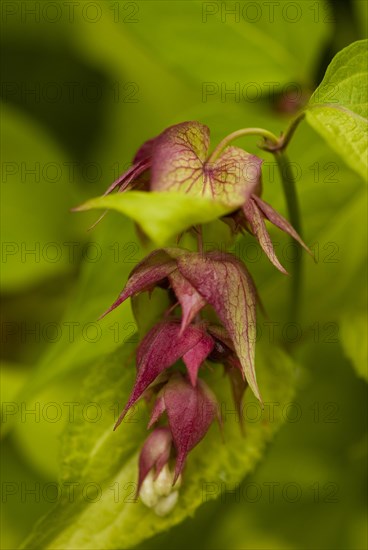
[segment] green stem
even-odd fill
[[[244,128],[246,129],[241,129],[234,132],[225,137],[215,148],[209,157],[207,161],[208,163],[212,163],[219,157],[221,153],[230,143],[236,139],[249,135],[257,135],[263,137],[265,141],[270,143],[270,145],[276,147],[279,143],[279,139],[271,132],[267,130],[260,128]]]
[[[276,150],[274,154],[279,170],[286,202],[290,222],[299,235],[301,235],[301,221],[299,203],[296,190],[295,182],[288,157],[285,152],[281,150]],[[294,322],[298,322],[300,305],[300,293],[302,281],[302,254],[298,253],[293,266],[293,270],[291,282],[292,287],[291,292],[290,317]]]
[[[202,255],[203,253],[203,235],[202,226],[198,225],[196,229],[197,233],[197,249],[199,254]]]
[[[286,149],[286,148],[294,134],[299,124],[305,117],[305,112],[301,112],[290,124],[286,131],[282,134],[280,138],[276,144],[272,143],[262,148],[271,152],[280,151]]]

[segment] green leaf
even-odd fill
[[[363,40],[351,44],[336,55],[327,69],[324,79],[312,96],[306,111],[307,120],[332,148],[340,154],[349,165],[365,179],[367,179],[368,169],[368,64],[368,40]]]
[[[293,2],[294,6],[289,8],[280,3],[266,4],[260,0],[251,3],[244,1],[232,3],[222,2],[201,2],[192,0],[172,3],[161,1],[143,1],[139,3],[138,24],[129,26],[129,31],[135,34],[143,45],[173,71],[184,74],[189,80],[202,83],[202,90],[206,95],[204,101],[211,97],[221,98],[221,93],[228,92],[227,98],[234,98],[230,91],[238,90],[238,97],[247,100],[247,95],[257,94],[258,89],[267,92],[267,84],[274,84],[280,90],[283,83],[290,81],[311,84],[311,75],[320,47],[330,32],[331,22],[326,3],[307,0]]]
[[[190,455],[184,475],[178,503],[170,515],[160,518],[140,502],[133,501],[137,478],[137,454],[145,436],[148,417],[146,406],[142,402],[125,420],[118,431],[112,432],[115,415],[126,400],[133,383],[135,370],[132,361],[132,347],[125,346],[93,367],[79,398],[80,403],[97,403],[101,411],[99,422],[92,423],[82,419],[70,425],[64,439],[64,456],[61,482],[63,487],[72,483],[79,483],[72,502],[65,496],[51,513],[42,520],[28,540],[24,543],[23,548],[41,547],[46,548],[127,548],[182,521],[186,517],[191,515],[205,501],[219,496],[221,483],[231,487],[253,469],[265,450],[265,446],[282,422],[281,408],[292,399],[293,389],[294,367],[289,357],[277,349],[269,350],[269,346],[259,350],[258,360],[259,378],[265,400],[280,403],[274,418],[270,417],[270,412],[266,407],[263,412],[251,393],[247,394],[244,406],[256,411],[257,421],[247,424],[245,436],[241,436],[239,424],[235,419],[229,388],[223,381],[222,368],[217,367],[207,374],[207,381],[216,394],[222,406],[224,417],[224,433],[226,444],[222,441],[217,427],[213,426],[206,437]],[[94,503],[85,498],[87,484],[95,484]]]
[[[1,375],[2,383],[0,389],[0,400],[2,404],[9,401],[14,399],[22,386],[23,386],[28,377],[29,373],[26,366],[17,364],[1,360]]]
[[[11,435],[18,448],[32,469],[47,480],[56,480],[60,471],[60,456],[61,444],[60,437],[67,425],[73,417],[83,413],[75,399],[78,392],[78,386],[83,378],[83,372],[77,371],[70,373],[62,379],[49,385],[41,391],[35,393],[24,401],[18,395],[14,402],[16,413],[9,415],[4,427],[12,429]]]
[[[21,399],[28,399],[55,381],[60,381],[72,371],[81,370],[126,342],[137,341],[134,333],[137,328],[130,310],[129,303],[123,304],[117,312],[113,312],[103,320],[97,321],[116,296],[133,267],[150,250],[144,250],[137,238],[133,224],[127,219],[114,213],[104,219],[104,223],[99,225],[94,232],[93,244],[90,253],[87,248],[74,298],[70,301],[63,317],[60,322],[60,338],[46,347],[46,350],[21,393]],[[92,261],[88,260],[89,253]]]
[[[166,244],[176,236],[193,225],[210,222],[234,209],[234,205],[230,207],[222,203],[207,198],[190,196],[179,192],[150,192],[133,191],[125,193],[119,193],[90,199],[75,210],[82,211],[94,209],[107,209],[117,211],[126,215],[138,223],[146,234],[159,246]]]
[[[32,119],[14,108],[7,105],[2,108],[2,130],[3,136],[1,149],[2,159],[1,205],[2,271],[1,285],[3,290],[12,291],[27,287],[44,278],[71,271],[73,265],[69,258],[69,249],[64,244],[75,240],[79,223],[70,213],[70,207],[78,200],[68,169],[68,158],[47,132]]]
[[[360,34],[359,38],[367,38],[368,34],[368,3],[364,0],[354,0],[352,5],[354,13],[355,19],[358,25],[360,30]]]
[[[354,314],[344,317],[340,322],[340,328],[343,348],[347,357],[350,359],[358,375],[368,382],[368,366],[367,331],[368,327],[366,312],[355,312]]]

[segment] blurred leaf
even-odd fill
[[[98,142],[91,154],[91,162],[98,158],[104,173],[110,174],[100,189],[101,193],[122,172],[144,140],[159,134],[165,127],[182,121],[181,110],[192,106],[198,99],[197,90],[191,87],[161,63],[149,50],[145,49],[128,29],[137,24],[130,21],[129,13],[139,10],[138,4],[99,1],[96,9],[101,9],[101,18],[93,24],[82,16],[83,9],[75,10],[78,16],[73,27],[71,37],[76,54],[98,70],[109,74],[112,83],[104,103],[104,131],[97,134]]]
[[[1,391],[0,398],[2,414],[1,421],[1,429],[0,434],[2,439],[9,429],[19,410],[19,404],[17,401],[17,397],[20,391],[24,386],[30,375],[30,369],[23,365],[9,362],[7,361],[1,361],[1,365],[0,378],[1,382],[0,387]]]
[[[221,86],[228,90],[238,86],[240,95],[242,87],[253,86],[249,93],[254,93],[254,87],[267,89],[267,84],[281,85],[289,81],[312,84],[311,76],[319,49],[329,34],[331,19],[325,2],[294,2],[291,11],[280,3],[270,6],[259,0],[250,4],[246,2],[201,2],[193,1],[187,2],[142,1],[137,5],[136,24],[130,25],[128,30],[138,36],[141,42],[173,71],[183,74],[190,79],[201,83],[209,95],[221,92]]]
[[[368,34],[368,5],[366,0],[353,0],[353,8],[356,21],[360,29],[360,36],[357,38],[367,38]]]
[[[224,495],[218,508],[206,526],[199,524],[197,518],[180,526],[169,534],[167,546],[154,539],[147,544],[145,548],[170,548],[170,540],[180,540],[182,549],[191,547],[186,538],[197,532],[199,538],[198,547],[209,549],[228,548],[250,550],[260,549],[328,550],[332,548],[340,550],[365,548],[367,530],[360,525],[361,513],[366,507],[366,471],[365,456],[359,461],[350,459],[350,448],[358,442],[366,454],[367,442],[364,437],[367,428],[366,407],[366,388],[363,382],[353,375],[339,345],[317,343],[313,346],[306,346],[300,351],[298,359],[307,368],[298,374],[298,392],[289,405],[295,415],[288,417],[264,460],[252,475],[245,479],[236,493],[230,492]],[[356,527],[354,539],[350,532]],[[306,513],[308,517],[308,529],[305,522]]]
[[[18,392],[23,385],[27,379],[29,375],[29,369],[23,365],[21,365],[3,361],[1,361],[1,366],[0,375],[1,379],[0,390],[0,400],[2,404],[9,401],[13,400],[16,396]]]
[[[342,343],[346,356],[350,359],[354,366],[358,375],[363,378],[368,382],[368,364],[367,335],[368,331],[367,314],[363,312],[359,313],[357,312],[342,318],[340,325]]]
[[[153,192],[132,191],[125,193],[119,193],[90,199],[75,210],[81,211],[93,209],[110,209],[115,210],[128,216],[139,224],[147,235],[158,245],[164,245],[176,236],[193,225],[210,222],[234,209],[234,205],[230,206],[207,198],[188,195],[178,192]]]
[[[330,31],[325,3],[312,1],[287,3],[301,7],[302,17],[298,23],[282,20],[283,4],[257,2],[262,10],[261,22],[237,21],[230,8],[245,10],[249,20],[257,11],[256,3],[190,2],[133,3],[133,10],[138,9],[138,23],[121,24],[127,13],[125,2],[100,2],[103,12],[100,21],[70,22],[64,9],[65,42],[57,36],[62,52],[56,60],[80,68],[79,58],[96,71],[84,72],[83,82],[109,74],[111,81],[102,103],[103,128],[90,116],[84,140],[95,147],[89,158],[103,166],[102,193],[120,163],[128,162],[138,145],[170,124],[194,118],[210,124],[214,142],[241,125],[265,126],[277,133],[286,124],[241,96],[242,88],[249,85],[249,93],[294,79],[303,79],[308,86],[316,69],[315,62]],[[347,441],[363,423],[363,395],[356,391],[347,393],[349,378],[337,378],[336,366],[342,351],[332,357],[321,356],[319,341],[329,335],[323,332],[323,323],[347,318],[350,330],[357,319],[353,309],[361,304],[365,286],[365,236],[361,226],[366,216],[361,180],[340,161],[313,131],[306,128],[297,132],[289,155],[302,173],[298,183],[307,244],[316,244],[317,265],[305,258],[303,337],[308,323],[319,324],[318,343],[310,357],[311,386],[320,393],[304,394],[303,419],[312,414],[308,406],[334,399],[343,412],[339,432],[330,428],[339,424],[326,424],[324,432],[311,420],[309,428],[295,423],[287,438],[278,439],[278,455],[271,454],[265,464],[271,467],[260,481],[276,481],[281,474],[284,481],[319,480],[342,482],[340,505],[328,504],[293,505],[283,502],[239,507],[236,515],[226,502],[208,524],[186,522],[184,534],[192,533],[195,548],[208,533],[213,536],[207,547],[250,548],[259,547],[304,548],[363,548],[366,543],[366,517],[364,513],[364,474],[346,459]],[[40,525],[41,538],[34,538],[33,548],[42,546],[42,530],[48,538],[59,537],[60,524],[82,524],[87,537],[80,545],[92,546],[87,539],[92,525],[99,529],[104,521],[113,538],[124,529],[125,521],[112,523],[117,508],[136,520],[127,524],[127,536],[138,530],[142,519],[156,528],[164,523],[138,504],[128,503],[131,489],[123,485],[126,480],[136,481],[136,456],[124,470],[121,462],[135,451],[145,432],[145,423],[126,423],[113,437],[109,430],[133,383],[134,369],[125,373],[123,353],[107,361],[100,358],[131,337],[135,325],[128,304],[99,324],[94,322],[112,301],[132,268],[145,253],[135,235],[132,222],[111,213],[92,235],[101,257],[94,262],[85,258],[75,296],[62,321],[62,339],[49,347],[26,390],[37,399],[35,388],[61,381],[71,371],[86,369],[99,358],[79,401],[88,404],[104,399],[105,377],[110,376],[111,384],[106,390],[102,424],[85,421],[71,427],[65,443],[64,480],[84,481],[80,489],[92,480],[104,490],[101,501],[89,504],[85,498],[65,506],[66,497],[51,517]],[[240,249],[240,253],[253,271],[264,302],[273,322],[283,318],[290,281],[276,274],[266,262],[251,255],[255,248]],[[26,523],[30,527],[39,512],[32,495],[25,504],[19,497],[2,526],[8,528],[11,535],[2,547],[15,548]],[[29,58],[19,46],[28,32],[36,34],[41,47],[48,49],[50,41],[32,15],[9,34],[17,50],[15,64],[27,64]],[[66,212],[79,199],[56,196],[54,192],[35,208],[33,222],[42,225],[44,213],[52,212],[46,223],[54,227],[53,199]],[[211,450],[211,436],[215,442],[211,456],[201,456],[202,448],[191,454],[187,482],[199,461],[202,473],[222,446],[216,430],[201,444]],[[265,194],[284,212],[284,201],[278,179],[271,179],[265,169]],[[21,469],[27,457],[22,455],[18,471],[12,468],[20,454],[4,455],[10,469],[6,480],[26,481],[32,488],[36,478],[22,478]],[[31,460],[35,466],[37,450],[46,462],[48,449],[39,444],[37,433],[35,440],[30,433],[26,445],[33,446]],[[186,548],[183,537],[170,530],[166,547]],[[214,91],[215,107],[200,101],[205,83]],[[234,104],[234,117],[227,116],[233,96],[227,92],[239,86],[241,104]],[[64,137],[68,140],[69,114],[74,120],[77,107],[71,104],[64,122]],[[31,282],[24,265],[14,265],[14,276]],[[250,451],[257,455],[256,438],[256,426],[250,426]],[[282,249],[282,258],[288,255],[283,238],[275,231],[272,235]],[[23,208],[18,218],[26,221],[28,230],[19,235],[22,241],[32,227]],[[42,71],[48,71],[45,61],[36,67],[35,81],[42,81]],[[278,379],[266,397],[279,399]],[[360,10],[359,22],[363,22],[367,2],[357,0]],[[239,462],[230,445],[225,463]],[[218,11],[202,24],[202,9]],[[43,120],[47,121],[54,105],[45,105]],[[55,38],[57,25],[52,21],[46,31]],[[13,3],[20,19],[24,2]],[[67,85],[66,72],[53,79]],[[32,158],[34,142],[30,142],[30,159],[37,162],[38,150]],[[125,102],[132,89],[138,102]],[[243,140],[247,150],[255,149],[251,140]],[[71,217],[62,222],[63,230],[69,230]],[[202,478],[197,484],[195,499],[200,497]],[[142,301],[141,312],[150,307],[153,303]],[[112,390],[121,402],[111,404]],[[267,367],[273,365],[272,353],[268,352]],[[277,20],[269,21],[274,4]],[[231,519],[225,520],[223,531],[221,520],[228,511]],[[70,544],[77,549],[79,532]],[[340,335],[345,338],[344,322],[340,323]],[[240,242],[253,245],[251,235]],[[351,529],[350,541],[341,535]],[[97,516],[102,508],[108,515]],[[104,547],[98,538],[95,547]],[[187,82],[177,77],[185,73]],[[81,5],[74,11],[81,15]],[[54,440],[49,447],[54,454]],[[342,477],[335,477],[338,467]],[[292,17],[297,8],[290,7]]]
[[[69,249],[64,244],[75,240],[79,221],[73,219],[69,209],[78,198],[73,191],[73,181],[67,169],[68,159],[45,131],[33,121],[20,112],[8,106],[2,106],[2,175],[1,192],[2,274],[2,289],[8,291],[30,286],[35,282],[56,274],[70,271],[73,266],[69,256]]]
[[[354,170],[367,180],[368,176],[368,73],[368,40],[362,40],[352,44],[337,54],[329,66],[322,82],[311,97],[306,113],[307,120],[322,136],[334,150],[338,152],[350,166]]]
[[[16,407],[16,414],[8,416],[6,427],[8,423],[13,429],[11,435],[16,443],[19,450],[26,459],[27,463],[31,466],[38,476],[49,481],[57,479],[60,471],[61,441],[61,436],[67,425],[72,424],[78,416],[84,417],[85,412],[76,398],[83,373],[76,371],[64,376],[63,380],[51,383],[41,391],[29,396],[24,400],[16,398],[13,402]],[[91,417],[95,412],[92,406]]]
[[[131,298],[131,305],[137,325],[137,328],[139,332],[139,340],[141,340],[150,329],[161,320],[165,312],[169,309],[171,305],[168,294],[165,290],[156,287],[152,293],[145,292],[139,293]]]
[[[141,406],[136,414],[126,420],[118,432],[111,432],[113,423],[111,415],[115,403],[126,402],[133,381],[134,369],[132,364],[126,364],[132,348],[126,347],[113,354],[92,371],[80,398],[81,402],[98,401],[103,412],[99,425],[88,425],[84,422],[70,427],[64,441],[64,464],[62,480],[70,482],[92,481],[98,484],[102,496],[92,504],[81,497],[71,504],[64,501],[39,525],[23,547],[32,548],[35,542],[45,548],[85,548],[98,547],[113,548],[130,547],[142,540],[180,522],[204,502],[203,490],[207,487],[209,499],[219,497],[219,491],[210,491],[209,487],[222,481],[231,485],[240,481],[255,465],[263,454],[266,443],[282,423],[282,415],[277,413],[271,421],[264,410],[263,414],[251,393],[247,394],[247,402],[258,409],[261,421],[248,426],[246,436],[242,437],[230,408],[230,390],[224,383],[220,367],[208,377],[215,392],[225,411],[224,425],[226,444],[222,443],[217,428],[213,426],[203,442],[190,454],[177,506],[169,516],[161,519],[141,503],[128,498],[134,491],[137,478],[137,452],[143,439],[148,418]],[[272,355],[267,348],[259,350],[258,363],[260,382],[265,399],[287,404],[293,395],[293,363],[281,350],[273,349]],[[117,497],[114,491],[117,487],[123,492]]]
[[[1,444],[1,469],[2,491],[2,503],[0,513],[1,528],[0,533],[1,540],[0,544],[2,550],[13,550],[18,547],[40,516],[48,512],[55,501],[55,484],[45,498],[43,490],[46,485],[43,478],[36,475],[26,462],[25,457],[21,455],[12,440],[9,438]]]
[[[149,252],[142,247],[137,237],[132,222],[113,212],[93,231],[94,239],[85,251],[77,288],[59,324],[60,330],[60,338],[48,346],[28,383],[20,396],[25,399],[46,387],[55,380],[61,380],[71,372],[85,368],[94,361],[111,352],[123,343],[132,341],[136,327],[128,303],[122,305],[117,312],[113,312],[101,321],[96,321],[116,297],[133,266]]]

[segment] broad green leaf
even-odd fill
[[[27,287],[44,278],[71,271],[73,264],[70,260],[68,244],[73,243],[79,232],[78,228],[80,221],[73,218],[70,208],[77,199],[73,185],[73,179],[68,171],[68,159],[58,145],[34,120],[7,104],[2,109],[2,171],[1,194],[2,198],[1,223],[2,253],[2,290],[11,291]]]
[[[368,326],[366,313],[362,312],[356,312],[343,318],[340,322],[340,328],[343,348],[347,357],[350,359],[358,375],[368,381],[368,355],[367,332]]]
[[[183,547],[192,547],[188,539],[192,540],[195,547],[213,548],[285,550],[326,549],[364,548],[367,529],[361,523],[361,516],[365,506],[365,495],[360,499],[360,488],[366,473],[367,440],[365,436],[367,427],[364,411],[366,406],[366,385],[353,375],[339,345],[318,344],[312,349],[305,347],[297,362],[302,361],[306,368],[298,379],[299,390],[289,410],[300,412],[289,419],[270,448],[266,458],[253,474],[244,480],[237,493],[224,496],[215,511],[208,518],[202,514],[170,531],[166,537],[151,541],[139,549],[170,548],[170,540],[185,540]],[[346,468],[346,460],[340,460],[340,456],[348,456],[350,468]],[[296,502],[290,502],[298,491],[299,497]],[[305,516],[308,509],[308,530]]]
[[[13,550],[18,547],[31,530],[38,519],[45,514],[52,508],[52,504],[44,498],[38,498],[37,494],[37,490],[46,484],[44,476],[37,476],[34,471],[27,463],[24,455],[20,454],[18,449],[10,437],[1,443],[1,467],[2,489],[2,504],[0,512],[1,529],[0,536],[0,545],[3,550]],[[22,489],[31,488],[36,491],[30,499],[30,495],[21,494]],[[52,480],[47,479],[47,484]]]
[[[127,398],[133,383],[135,369],[132,359],[132,348],[125,346],[92,369],[80,396],[80,403],[97,403],[101,411],[101,417],[97,423],[88,423],[85,419],[70,425],[64,439],[64,456],[61,480],[62,484],[79,483],[71,503],[66,495],[51,513],[42,520],[28,540],[24,543],[23,548],[31,548],[35,545],[44,548],[127,548],[182,521],[186,517],[192,514],[205,501],[219,496],[219,492],[210,491],[213,485],[222,482],[232,486],[253,469],[265,450],[265,446],[282,422],[281,407],[291,400],[293,393],[294,366],[286,354],[274,348],[271,353],[266,345],[258,355],[259,378],[265,400],[280,403],[273,419],[267,406],[263,412],[251,393],[247,394],[244,406],[256,411],[257,421],[247,424],[245,436],[241,436],[238,423],[235,419],[229,388],[223,381],[222,369],[218,366],[206,376],[207,382],[216,394],[221,404],[224,417],[224,434],[226,443],[222,442],[217,426],[213,426],[207,436],[189,456],[177,505],[169,515],[163,518],[157,516],[140,502],[133,501],[137,477],[137,454],[145,436],[148,417],[145,405],[141,402],[138,408],[130,414],[116,432],[112,432],[114,416]],[[94,484],[93,502],[86,499],[82,489],[88,484]]]
[[[26,457],[27,462],[39,476],[51,481],[57,479],[60,471],[61,435],[68,424],[74,417],[83,416],[84,412],[82,408],[78,403],[76,397],[79,385],[84,375],[83,371],[74,370],[62,379],[49,384],[39,392],[35,392],[24,400],[18,396],[12,402],[14,409],[10,406],[10,413],[14,413],[7,416],[4,428],[12,428],[11,435],[21,453]]]
[[[352,44],[337,54],[329,66],[321,83],[312,96],[306,111],[307,120],[332,148],[340,154],[349,165],[366,180],[368,176],[368,43],[366,39]]]
[[[230,206],[207,198],[192,196],[177,192],[149,192],[132,191],[125,193],[119,193],[95,198],[89,200],[75,210],[82,211],[96,209],[105,209],[114,210],[126,215],[138,223],[146,234],[158,245],[164,245],[185,230],[194,225],[210,222],[234,209],[234,205]]]
[[[319,49],[329,34],[332,21],[325,2],[300,1],[288,6],[281,2],[266,4],[260,0],[253,2],[202,2],[191,0],[190,2],[178,1],[171,3],[163,1],[141,1],[136,15],[137,24],[129,26],[128,31],[138,36],[141,43],[166,65],[174,71],[182,74],[192,81],[201,83],[205,101],[214,96],[230,98],[239,101],[258,94],[257,90],[268,93],[267,85],[273,85],[280,90],[285,82],[300,82],[311,84],[311,76]]]

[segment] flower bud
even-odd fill
[[[153,479],[159,474],[170,458],[172,443],[172,438],[170,430],[166,427],[158,427],[151,433],[145,441],[142,448],[139,459],[139,475],[137,492],[139,492],[144,481],[147,477],[149,473],[152,473]],[[151,494],[151,489],[148,481],[145,489],[149,499]],[[155,469],[154,473],[151,471]]]

